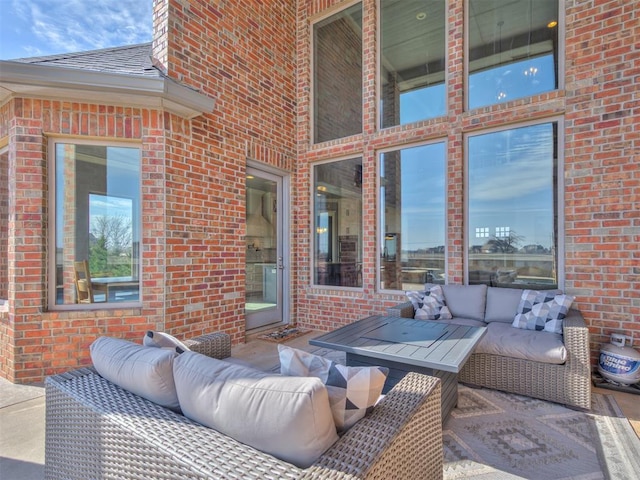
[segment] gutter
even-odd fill
[[[165,109],[190,119],[203,114],[212,112],[214,107],[214,99],[164,76],[153,77],[141,75],[119,74],[31,64],[20,62],[0,61],[0,104],[15,96],[58,98],[77,102],[90,103],[103,102]]]

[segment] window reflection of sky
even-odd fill
[[[445,146],[445,142],[404,149],[400,153],[401,163],[401,251],[414,251],[420,249],[436,247],[445,245]]]
[[[495,227],[507,227],[522,239],[518,247],[533,244],[538,244],[550,249],[553,241],[553,193],[554,149],[553,124],[538,125],[469,137],[469,222],[470,244],[475,245],[484,243],[482,239],[475,239],[475,229],[488,227],[490,235],[495,235]]]
[[[471,73],[469,77],[469,109],[504,102],[553,90],[556,89],[554,59],[552,53],[540,57],[527,59],[482,71]]]

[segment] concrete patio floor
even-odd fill
[[[0,480],[43,480],[44,460],[45,394],[43,385],[15,385],[0,378]],[[247,338],[247,343],[232,348],[232,357],[262,369],[273,369],[279,364],[276,343],[257,339],[255,334]],[[622,411],[628,418],[636,432],[640,437],[640,397],[636,395],[596,388],[595,392],[613,395]],[[320,334],[319,332],[312,332],[286,342],[288,346],[313,351],[321,350],[308,344],[309,339]]]

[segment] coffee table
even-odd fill
[[[450,324],[443,322],[417,320],[405,318],[376,315],[355,322],[310,340],[312,345],[346,352],[346,361],[348,366],[383,366],[389,368],[389,375],[382,393],[386,393],[410,371],[422,373],[440,378],[442,387],[442,416],[443,422],[457,403],[458,393],[458,373],[486,332],[486,328]]]

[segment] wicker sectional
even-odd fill
[[[370,414],[358,422],[332,446],[309,468],[301,469],[236,441],[231,438],[125,390],[99,376],[93,368],[85,368],[46,378],[46,395],[45,478],[62,480],[111,478],[128,479],[221,479],[304,478],[335,479],[442,478],[443,455],[440,404],[440,383],[438,379],[412,372],[386,395]],[[227,354],[224,336],[214,336],[213,341],[222,343],[213,348],[219,356]]]
[[[591,382],[589,332],[582,315],[577,309],[571,308],[563,323],[562,339],[567,352],[566,361],[562,364],[553,364],[496,354],[474,353],[463,367],[458,378],[460,382],[473,386],[479,386],[532,397],[559,403],[574,408],[589,410],[591,406]],[[410,302],[405,302],[387,310],[387,315],[414,318],[414,308]],[[456,322],[455,314],[453,319],[447,321]],[[506,289],[497,288],[494,292]]]

